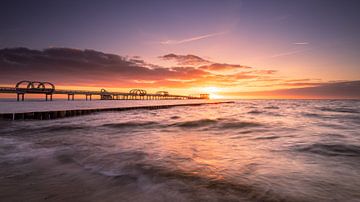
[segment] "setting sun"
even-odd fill
[[[222,99],[225,97],[223,96],[222,96],[216,93],[222,92],[220,91],[222,90],[218,87],[212,86],[208,86],[210,87],[204,87],[199,90],[204,93],[209,94],[210,99]]]

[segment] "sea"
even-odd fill
[[[144,109],[116,112],[100,112],[88,115],[50,120],[34,120],[0,121],[0,201],[154,201],[287,201],[291,202],[302,201],[360,201],[360,100],[234,100],[234,103],[194,106],[182,106],[165,109],[149,110]],[[45,102],[34,102],[34,106]],[[5,108],[4,103],[0,103]]]

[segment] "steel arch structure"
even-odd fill
[[[101,89],[100,93],[102,94],[100,94],[101,100],[112,100],[113,99],[113,95],[104,89]]]
[[[41,93],[52,94],[55,90],[55,85],[49,82],[43,81],[32,81],[25,80],[18,82],[15,87],[16,91],[19,93]]]
[[[147,94],[146,90],[138,89],[133,89],[129,91],[130,94],[136,96],[145,96]]]

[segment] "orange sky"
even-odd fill
[[[57,89],[99,90],[103,87],[109,91],[127,92],[133,88],[142,88],[154,93],[161,90],[168,91],[173,94],[180,94],[184,95],[204,93],[209,93],[212,98],[318,98],[357,98],[359,94],[356,89],[360,86],[358,81],[333,81],[320,78],[312,78],[301,76],[284,76],[279,69],[263,68],[214,61],[194,55],[189,55],[168,54],[158,57],[159,63],[157,64],[147,62],[139,57],[124,57],[92,50],[86,50],[63,48],[53,48],[42,50],[33,50],[22,48],[14,49],[1,49],[0,53],[3,57],[0,64],[3,69],[0,79],[2,86],[14,86],[17,81],[25,80],[49,81],[55,84]]]

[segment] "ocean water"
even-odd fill
[[[140,110],[98,113],[90,115],[45,121],[0,121],[0,201],[179,201],[360,201],[360,101],[350,100],[238,100],[233,103],[153,110]]]

